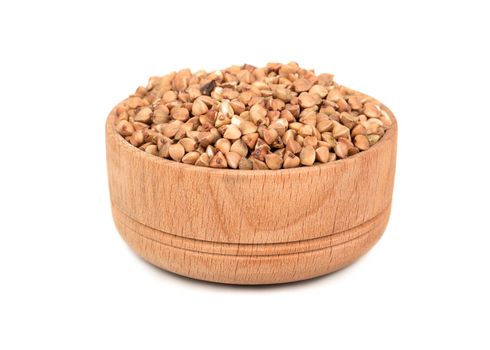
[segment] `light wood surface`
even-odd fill
[[[392,113],[383,106],[393,118],[394,124],[377,144],[367,151],[341,161],[301,168],[263,171],[222,170],[185,165],[150,155],[128,144],[115,130],[113,111],[108,117],[106,127],[108,173],[114,220],[119,231],[128,244],[147,261],[169,271],[194,278],[226,283],[247,284],[261,284],[280,283],[310,278],[331,272],[348,265],[372,247],[383,233],[389,217],[394,178],[396,155],[397,123]]]

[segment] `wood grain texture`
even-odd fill
[[[384,231],[389,215],[394,179],[396,156],[397,124],[393,114],[383,106],[395,122],[381,140],[369,150],[344,160],[315,166],[275,171],[246,171],[226,169],[222,170],[185,165],[150,155],[128,144],[114,129],[114,112],[109,115],[106,125],[107,156],[109,181],[114,220],[121,235],[136,252],[149,262],[167,270],[190,277],[223,283],[254,284],[282,283],[310,278],[334,271],[349,264],[373,246]]]

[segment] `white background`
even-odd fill
[[[402,349],[429,348],[486,349],[490,347],[489,229],[490,90],[489,19],[483,2],[402,2],[246,1],[208,2],[98,2],[5,1],[0,4],[0,100],[1,104],[0,161],[0,349],[252,349],[259,348],[324,349]],[[399,149],[393,208],[389,225],[380,243],[354,265],[330,276],[306,282],[272,287],[235,287],[193,281],[153,268],[134,255],[120,238],[111,219],[105,161],[104,121],[110,109],[153,75],[160,75],[186,67],[211,70],[245,62],[260,66],[270,61],[293,61],[319,72],[335,72],[337,81],[377,97],[392,109],[399,121]]]

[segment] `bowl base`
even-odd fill
[[[212,242],[193,239],[166,233],[142,224],[128,216],[113,205],[112,210],[115,223],[122,237],[137,254],[150,263],[170,272],[196,279],[220,283],[248,285],[285,283],[313,278],[333,272],[350,264],[365,253],[379,240],[385,229],[389,217],[390,205],[378,215],[358,226],[342,232],[329,235],[319,238],[293,242],[261,244],[245,244]]]

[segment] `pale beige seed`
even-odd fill
[[[231,146],[230,151],[237,153],[244,157],[247,156],[248,152],[248,148],[246,144],[242,139],[237,139],[239,140],[234,141],[232,145]]]
[[[363,125],[359,124],[358,124],[352,128],[351,133],[351,137],[355,137],[354,138],[358,135],[367,135],[367,133],[366,129]]]
[[[198,144],[194,139],[190,138],[183,138],[179,140],[179,142],[184,148],[186,152],[190,152],[196,150],[198,146]]]
[[[356,135],[354,139],[354,144],[359,150],[364,151],[370,148],[370,143],[368,137],[364,135],[358,134],[360,135]]]
[[[249,158],[252,163],[252,169],[255,170],[267,170],[269,169],[265,162],[258,159],[254,157],[251,157]]]
[[[329,162],[332,162],[336,160],[337,158],[336,154],[331,152],[329,156]]]
[[[304,146],[313,146],[311,147],[316,148],[318,144],[318,140],[316,136],[308,136],[304,138],[303,143]]]
[[[189,111],[185,108],[173,108],[171,111],[171,115],[173,119],[181,121],[187,121],[189,118]]]
[[[335,102],[344,97],[340,90],[335,88],[335,89],[330,90],[330,91],[327,96],[327,100]]]
[[[209,167],[210,159],[207,153],[202,153],[199,157],[195,163],[196,166],[200,166]]]
[[[305,108],[309,108],[315,106],[317,101],[317,100],[314,95],[310,94],[306,92],[302,92],[299,96],[299,100],[301,107]]]
[[[157,145],[153,144],[150,145],[145,148],[145,152],[156,156],[157,154],[158,156],[158,152]]]
[[[230,150],[231,144],[230,140],[224,138],[220,138],[214,144],[216,149],[224,154],[228,153]]]
[[[284,157],[283,168],[285,169],[298,167],[300,164],[300,158],[298,157],[294,154],[292,152],[286,151]]]
[[[169,138],[173,138],[179,129],[180,127],[180,125],[175,123],[170,123],[166,124],[162,124],[158,125],[157,130],[163,134],[165,136]]]
[[[375,103],[371,102],[366,102],[364,105],[363,113],[368,117],[372,118],[376,118],[379,117],[380,113],[380,111]]]
[[[297,154],[300,152],[301,152],[302,147],[301,146],[298,142],[293,139],[292,139],[288,141],[286,145],[286,150],[292,152],[293,154]]]
[[[243,156],[235,152],[229,151],[231,152],[226,153],[225,155],[228,167],[232,168],[233,169],[237,169],[239,165],[239,163],[242,157]]]
[[[263,133],[263,138],[266,143],[270,145],[278,138],[278,134],[277,130],[273,129],[265,129]]]
[[[177,100],[177,93],[174,91],[170,90],[166,92],[165,92],[162,97],[162,103],[166,104]]]
[[[372,135],[368,135],[367,137],[369,141],[370,146],[372,146],[378,142],[380,138],[380,135],[374,134],[370,134]]]
[[[139,122],[145,123],[149,123],[151,120],[152,113],[152,109],[148,107],[143,107],[145,108],[141,108],[134,118],[134,121]]]
[[[185,149],[184,148],[180,143],[178,143],[171,145],[169,148],[169,156],[174,160],[178,162],[181,160],[185,153]]]
[[[318,120],[316,124],[316,126],[317,130],[321,133],[328,131],[331,131],[333,128],[333,121],[327,116],[323,118]]]
[[[251,107],[250,111],[250,115],[251,121],[255,123],[257,125],[264,124],[265,122],[265,118],[267,114],[267,110],[261,105],[260,104],[256,104]]]
[[[276,98],[280,99],[285,102],[289,102],[291,99],[291,91],[285,87],[279,85],[275,87],[273,91],[273,96]]]
[[[248,121],[241,121],[239,127],[243,135],[244,135],[256,132],[257,130],[257,126],[255,123]]]
[[[334,151],[337,156],[338,157],[342,159],[346,158],[348,154],[348,147],[345,143],[339,142],[338,141],[334,148]]]
[[[231,118],[234,114],[233,108],[229,102],[230,101],[224,100],[226,101],[222,101],[219,106],[219,110],[220,114],[226,117]]]
[[[362,104],[361,99],[359,96],[355,95],[354,96],[350,96],[348,99],[348,102],[352,109],[355,110],[360,111],[362,108]]]
[[[270,153],[265,156],[265,162],[268,168],[272,170],[275,170],[280,169],[283,163],[283,158],[279,155],[274,153]]]
[[[217,152],[211,159],[209,165],[210,167],[215,168],[227,168],[227,162],[225,157],[221,152]]]
[[[134,126],[129,122],[125,120],[120,120],[122,121],[119,121],[116,127],[116,130],[120,135],[125,136],[131,136],[135,131]]]
[[[169,142],[164,144],[163,144],[159,150],[159,156],[163,158],[169,158],[169,149],[171,145],[171,143]]]
[[[324,146],[320,146],[322,147],[319,147],[315,150],[316,154],[316,160],[322,163],[324,163],[328,162],[330,157],[329,148]]]
[[[214,142],[215,137],[214,136],[211,132],[200,132],[198,136],[198,141],[201,146],[206,147]]]
[[[193,103],[192,108],[192,114],[195,116],[199,116],[208,112],[208,107],[205,102],[201,99],[197,98]]]
[[[205,152],[207,153],[210,159],[216,154],[216,148],[214,146],[210,145],[209,144],[206,148]]]
[[[248,148],[253,149],[255,146],[258,139],[259,134],[257,133],[250,133],[252,134],[247,134],[242,137],[242,139],[248,147]]]
[[[131,135],[129,140],[132,145],[136,147],[137,147],[141,146],[144,142],[144,134],[142,130],[137,130]]]
[[[160,105],[155,109],[153,113],[152,122],[155,124],[160,124],[168,122],[170,119],[169,115],[170,113],[168,108],[164,105]]]
[[[201,155],[200,153],[196,151],[192,151],[184,155],[181,160],[183,164],[195,164]]]
[[[242,157],[239,163],[239,169],[242,170],[251,170],[253,169],[253,165],[251,161],[247,158],[246,157]]]
[[[294,90],[299,93],[302,92],[308,91],[312,86],[313,85],[312,82],[306,79],[302,78],[295,80],[293,84]]]
[[[310,166],[314,164],[316,156],[315,149],[311,146],[307,145],[309,146],[304,146],[300,153],[300,158],[301,164],[308,166]]]
[[[338,123],[337,122],[334,126],[332,131],[333,135],[334,138],[337,139],[340,137],[346,137],[346,138],[350,137],[350,129],[347,127]]]
[[[235,125],[231,124],[227,126],[226,130],[223,135],[224,138],[231,140],[235,140],[240,138],[241,136],[241,132],[239,128]]]
[[[325,86],[319,85],[318,84],[313,86],[309,89],[309,93],[312,94],[316,94],[320,96],[321,98],[325,98],[326,97],[328,93],[328,89]]]

